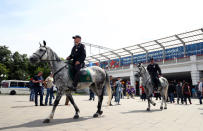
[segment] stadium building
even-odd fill
[[[114,78],[119,77],[123,78],[123,80],[130,80],[131,85],[135,86],[136,81],[134,76],[134,72],[136,64],[143,63],[146,67],[149,63],[149,58],[154,57],[155,62],[159,64],[162,70],[163,75],[170,81],[171,80],[183,81],[184,80],[189,82],[193,85],[197,84],[198,80],[199,82],[203,76],[203,28],[179,34],[151,41],[143,43],[137,44],[123,48],[112,50],[92,56],[88,56],[86,59],[86,63],[90,66],[95,65],[99,66],[107,70],[109,74],[113,76]]]

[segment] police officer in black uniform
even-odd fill
[[[158,64],[156,63],[154,63],[154,59],[152,58],[150,58],[150,63],[147,67],[147,69],[151,77],[152,82],[155,90],[157,90],[159,85],[160,85],[159,77],[161,77],[162,73],[161,74],[161,70]]]
[[[67,60],[69,60],[73,59],[73,72],[74,78],[72,87],[70,87],[68,88],[74,91],[76,91],[77,83],[78,85],[79,77],[80,73],[79,73],[81,68],[84,67],[85,63],[84,63],[86,56],[85,44],[84,46],[81,42],[81,36],[77,35],[72,37],[74,40],[75,45],[74,46],[72,49],[71,53],[69,57],[67,57]]]

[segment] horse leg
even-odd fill
[[[163,107],[164,97],[162,96],[161,104],[160,109],[163,110]]]
[[[152,96],[150,99],[150,103],[154,106],[156,106],[156,103],[152,100]]]
[[[148,102],[148,106],[147,111],[150,111],[150,97],[147,97]]]
[[[103,111],[101,111],[101,108],[103,100],[104,90],[104,86],[103,88],[99,88],[99,89],[98,93],[99,91],[98,95],[99,93],[98,98],[98,104],[97,108],[98,108],[97,112],[93,115],[94,118],[98,117],[103,114]]]
[[[163,97],[165,105],[164,109],[167,109],[166,97],[165,96]]]
[[[160,109],[163,110],[163,104],[165,99],[164,98],[164,93],[162,89],[160,92],[162,99]]]
[[[73,94],[68,94],[67,96],[69,99],[71,103],[74,107],[75,111],[75,115],[74,115],[73,119],[78,119],[79,117],[78,113],[80,112],[79,109],[75,103],[73,98],[72,95]]]
[[[49,117],[42,122],[45,123],[49,123],[52,118],[53,120],[53,118],[56,108],[57,107],[62,96],[62,92],[64,91],[60,90],[57,92],[56,100],[55,98],[53,109],[52,107],[52,111]]]

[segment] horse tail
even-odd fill
[[[108,74],[105,70],[106,75],[106,79],[105,84],[107,90],[108,96],[108,105],[112,104],[111,103],[112,96],[112,92],[110,84],[110,79]]]

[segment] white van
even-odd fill
[[[29,94],[29,87],[28,89],[29,85],[29,81],[17,80],[3,80],[1,83],[0,93],[5,94],[15,95],[16,94]]]

